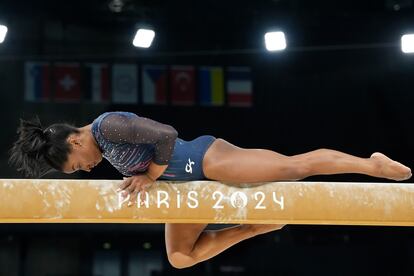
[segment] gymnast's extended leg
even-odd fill
[[[330,174],[355,173],[396,180],[404,180],[411,177],[411,169],[395,161],[380,153],[374,153],[368,158],[361,158],[331,149],[320,149],[305,153],[292,156],[286,156],[267,149],[246,149],[238,147],[220,138],[214,142],[206,153],[203,162],[203,170],[206,177],[210,179],[224,182],[241,183],[258,183],[268,181],[299,180],[314,175]]]

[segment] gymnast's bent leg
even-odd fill
[[[240,241],[262,234],[281,229],[285,225],[267,224],[261,224],[257,225],[251,224],[233,226],[217,230],[203,230],[208,224],[190,224],[166,223],[165,228],[165,241],[169,263],[176,268],[186,268],[211,258],[217,255]]]

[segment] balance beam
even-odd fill
[[[254,223],[267,224],[296,224],[414,226],[414,184],[398,183],[359,183],[337,182],[267,182],[260,186],[248,187],[246,183],[242,187],[210,181],[175,182],[167,181],[158,181],[149,190],[145,201],[128,207],[127,203],[116,190],[123,180],[36,179],[0,179],[0,223],[173,223],[211,223],[250,224]]]

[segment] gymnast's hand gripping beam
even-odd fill
[[[168,223],[187,223],[282,224],[408,226],[414,226],[414,183],[364,183],[342,182],[272,182],[256,184],[250,187],[246,184],[234,185],[212,181],[200,181],[182,182],[158,181],[149,189],[143,202],[139,201],[128,208],[128,198],[124,199],[116,190],[123,180],[43,179],[0,179],[0,223]]]

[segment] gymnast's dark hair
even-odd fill
[[[77,128],[67,123],[61,123],[53,124],[43,130],[40,120],[37,115],[34,119],[26,121],[20,118],[20,125],[17,130],[18,140],[14,142],[13,146],[9,151],[10,156],[8,164],[18,169],[16,170],[27,177],[36,178],[40,178],[51,172],[59,171],[63,171],[63,164],[67,161],[69,153],[71,152],[71,146],[66,140],[69,135],[73,133],[81,133]]]

